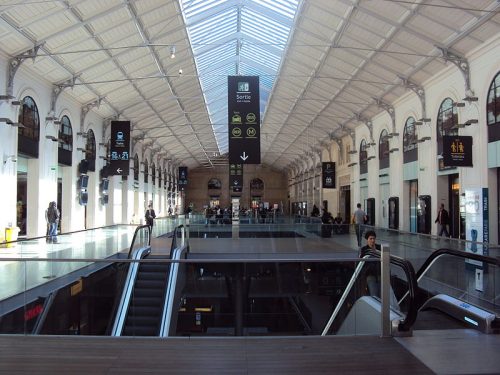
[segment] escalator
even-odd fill
[[[459,289],[454,289],[438,283],[431,283],[429,274],[436,273],[437,261],[446,256],[450,259],[463,259],[465,263],[464,270],[459,270],[465,274],[461,277],[467,278],[467,273],[474,272],[470,269],[473,262],[478,262],[491,270],[485,274],[491,276],[494,283],[494,273],[498,271],[499,259],[467,252],[444,248],[435,251],[424,262],[416,274],[419,285],[417,292],[417,297],[419,309],[418,316],[414,326],[414,330],[453,329],[473,328],[484,333],[500,333],[500,319],[498,315],[498,307],[494,302],[495,292],[493,287],[492,302],[487,300],[488,293],[478,292],[470,293],[467,288]]]
[[[141,263],[138,268],[137,274],[132,293],[132,298],[127,313],[121,335],[124,336],[158,336],[165,297],[165,293],[166,283],[170,269],[170,263],[163,262],[153,263]],[[154,256],[150,255],[143,259],[164,261],[169,259],[169,256]]]
[[[112,336],[157,336],[164,337],[168,335],[172,321],[172,310],[174,306],[173,301],[179,293],[177,283],[179,268],[179,262],[171,263],[170,260],[177,261],[183,257],[188,250],[188,246],[184,242],[184,233],[182,224],[174,230],[172,245],[170,251],[170,255],[152,255],[150,246],[138,249],[131,253],[129,258],[133,261],[130,265],[111,333]],[[182,243],[177,247],[177,237],[181,232],[182,228]]]

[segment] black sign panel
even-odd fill
[[[261,164],[260,145],[260,109],[259,76],[228,76],[228,110],[229,164]]]
[[[472,158],[472,136],[443,136],[443,165],[446,167],[473,167]]]
[[[179,167],[178,170],[179,176],[178,183],[179,191],[184,191],[187,185],[188,180],[187,179],[187,171],[188,173],[187,167]]]
[[[129,176],[130,142],[130,121],[111,121],[111,130],[110,153],[110,166],[108,170],[109,175],[116,175]]]
[[[241,164],[229,164],[229,184],[233,189],[233,191],[241,191],[243,184],[243,164],[239,163]]]
[[[336,173],[335,166],[336,166],[335,162],[323,162],[322,165],[322,187],[325,189],[334,189],[336,186]]]

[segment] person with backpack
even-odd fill
[[[57,243],[57,230],[60,217],[60,213],[57,207],[57,202],[53,201],[49,203],[49,206],[46,211],[46,217],[48,228],[48,243]]]

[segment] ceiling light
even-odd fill
[[[181,67],[178,72],[178,73],[180,77],[183,73],[183,71]]]
[[[175,46],[171,46],[170,49],[170,58],[173,59],[175,58],[175,54],[176,50]]]

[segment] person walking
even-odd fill
[[[353,215],[353,223],[355,226],[356,235],[358,247],[362,246],[361,245],[361,225],[363,225],[367,220],[367,216],[364,210],[361,209],[361,204],[359,203],[357,204],[357,208],[355,211]]]
[[[46,212],[46,218],[48,226],[48,243],[57,243],[57,230],[60,217],[60,213],[57,207],[57,202],[53,201],[49,203],[49,206]]]
[[[146,226],[147,225],[148,225],[150,229],[150,233],[152,233],[153,228],[154,220],[156,217],[155,211],[153,208],[153,207],[152,203],[150,203],[145,213]]]
[[[450,237],[447,228],[448,223],[449,225],[449,216],[448,211],[444,208],[444,204],[442,203],[441,203],[435,223],[438,223],[438,236],[442,236],[444,233],[445,237]]]

